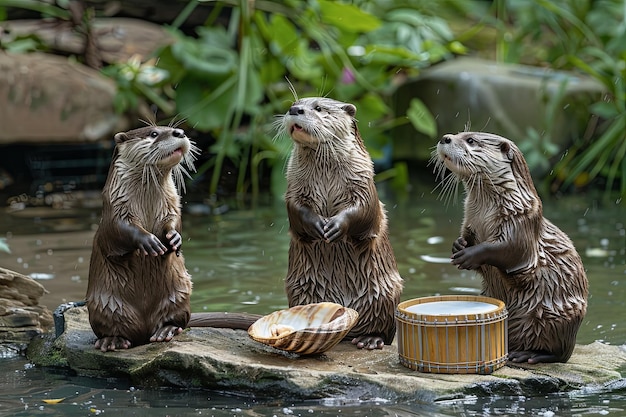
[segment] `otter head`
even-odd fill
[[[172,171],[176,183],[184,188],[183,174],[189,177],[188,171],[181,165],[182,161],[190,170],[195,171],[193,163],[199,150],[189,139],[182,129],[166,126],[148,126],[124,132],[117,133],[114,137],[116,145],[116,149],[113,160],[124,165],[125,169],[142,173],[142,181],[157,181],[161,177],[165,177]]]
[[[478,132],[463,132],[455,135],[451,134],[445,135],[438,143],[432,159],[435,164],[435,171],[442,180],[443,186],[443,191],[452,189],[451,183],[461,179],[470,191],[474,189],[481,190],[491,189],[498,193],[510,192],[520,194],[523,200],[533,200],[536,195],[536,191],[527,165],[520,150],[512,141],[503,137],[493,134]],[[449,176],[445,175],[446,168],[453,173]]]
[[[440,163],[462,179],[478,175],[488,177],[497,170],[501,176],[503,167],[506,170],[515,158],[515,153],[521,155],[514,143],[507,139],[496,135],[476,132],[464,132],[454,135],[450,134],[446,135],[438,142],[436,154]]]
[[[316,149],[322,144],[331,142],[332,146],[353,145],[356,138],[360,138],[355,118],[356,108],[353,104],[342,102],[328,98],[318,97],[298,99],[278,123],[281,130],[287,133],[294,142],[305,147]]]

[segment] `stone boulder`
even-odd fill
[[[24,143],[34,143],[91,142],[105,138],[109,139],[113,133],[124,129],[127,125],[123,117],[116,113],[113,103],[116,92],[116,84],[97,71],[63,57],[42,53],[20,54],[2,53],[0,57],[0,106],[3,110],[0,114],[0,144]]]
[[[554,145],[557,152],[565,150],[574,138],[583,137],[590,121],[589,105],[600,100],[606,90],[600,82],[580,74],[516,64],[501,63],[476,58],[462,57],[433,66],[423,71],[418,78],[405,82],[397,88],[394,97],[395,114],[405,114],[413,98],[420,99],[436,119],[438,135],[469,130],[490,132],[504,136],[520,144],[536,133],[532,147],[546,146],[540,142],[548,140]],[[436,139],[425,137],[407,123],[393,130],[395,158],[428,161]]]
[[[52,327],[52,316],[49,310],[44,306],[39,306],[39,300],[45,292],[45,288],[30,277],[5,269],[0,267],[0,358],[19,354],[25,350],[32,338],[45,332]]]
[[[164,27],[143,20],[117,17],[119,18],[95,18],[91,23],[100,58],[106,63],[119,63],[128,61],[132,57],[136,57],[142,62],[147,60],[160,48],[172,42],[172,38]],[[35,35],[48,49],[63,55],[80,55],[84,53],[85,45],[84,36],[69,24],[56,24],[43,20],[33,20],[21,19],[0,22],[0,40],[7,42],[17,37]]]
[[[207,328],[191,328],[167,343],[154,343],[126,350],[103,353],[93,347],[96,338],[89,325],[86,307],[76,307],[65,312],[65,332],[53,342],[48,338],[36,338],[29,348],[28,357],[37,365],[69,367],[79,375],[95,377],[127,377],[136,385],[146,387],[168,386],[212,389],[292,399],[347,398],[372,399],[377,397],[400,401],[431,401],[463,395],[543,395],[553,392],[572,390],[583,387],[601,387],[618,386],[623,379],[618,370],[626,364],[626,352],[623,348],[596,343],[576,346],[573,356],[567,364],[549,364],[513,366],[504,366],[490,375],[451,375],[420,373],[399,365],[397,347],[393,345],[374,351],[357,350],[350,342],[343,342],[324,354],[316,356],[302,357],[282,352],[252,340],[245,331]]]

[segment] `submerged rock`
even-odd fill
[[[601,387],[619,383],[622,378],[618,370],[626,364],[626,351],[618,347],[595,343],[577,347],[568,364],[552,364],[505,366],[490,375],[452,375],[420,373],[399,365],[397,347],[393,345],[374,351],[357,350],[351,343],[343,342],[324,354],[310,357],[287,354],[254,341],[244,331],[227,329],[191,328],[167,343],[154,343],[122,351],[103,353],[93,347],[96,338],[89,325],[86,308],[80,307],[67,310],[65,332],[54,342],[41,337],[29,347],[28,357],[37,365],[67,366],[80,375],[95,377],[129,377],[134,384],[145,387],[168,386],[215,389],[246,393],[261,397],[276,397],[302,399],[347,397],[360,399],[385,398],[392,400],[432,401],[466,395],[530,395],[571,390],[583,387]]]
[[[49,330],[52,324],[52,316],[49,310],[44,306],[39,306],[39,300],[45,292],[45,288],[40,284],[31,278],[13,271],[0,267],[0,357],[9,357],[18,355],[24,351],[33,337],[40,335]]]

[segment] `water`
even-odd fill
[[[478,416],[497,415],[573,416],[626,414],[626,394],[624,388],[613,390],[588,390],[534,397],[512,397],[464,398],[425,404],[416,402],[398,404],[382,399],[364,401],[340,398],[310,401],[292,401],[201,390],[145,390],[122,380],[94,380],[32,367],[25,358],[1,359],[3,366],[0,375],[0,416],[62,415],[77,416],[122,413],[126,415],[146,416],[341,415],[367,416],[412,415]],[[253,209],[232,210],[217,216],[184,214],[183,222],[184,252],[188,269],[194,278],[193,311],[244,311],[263,314],[287,307],[283,286],[287,266],[288,222],[283,202],[277,200],[266,202]],[[570,235],[583,258],[590,282],[589,311],[578,334],[577,342],[585,345],[596,340],[615,345],[626,344],[626,324],[622,317],[626,307],[626,202],[604,202],[589,196],[570,196],[559,199],[544,199],[544,214]],[[70,209],[29,208],[0,216],[0,237],[5,237],[12,254],[0,253],[0,266],[37,277],[48,290],[41,303],[53,310],[59,303],[81,300],[85,294],[91,241],[101,210],[74,203]],[[461,203],[447,207],[432,194],[430,180],[417,182],[409,196],[398,196],[380,186],[381,196],[388,211],[391,240],[405,284],[402,300],[434,295],[479,293],[480,281],[472,272],[458,270],[449,264],[450,247],[458,232],[462,216]],[[47,404],[43,400],[66,398],[58,404]],[[194,195],[185,198],[188,209],[193,206]]]

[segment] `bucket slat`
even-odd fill
[[[488,374],[503,366],[506,362],[508,351],[507,322],[508,313],[503,302],[493,298],[482,296],[455,295],[418,298],[400,303],[396,311],[396,318],[398,325],[398,350],[401,364],[415,370],[436,373],[465,373]],[[464,301],[494,305],[483,313],[474,311],[467,314],[422,314],[409,311],[413,305],[452,301]],[[413,308],[417,311],[428,310]]]

